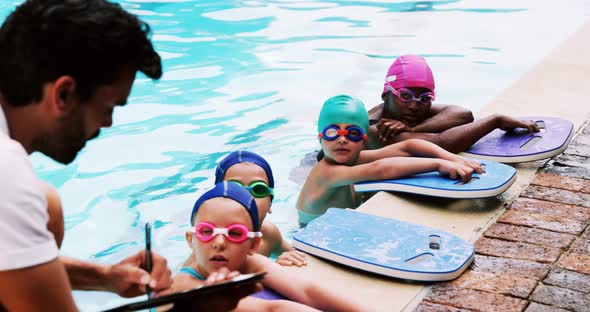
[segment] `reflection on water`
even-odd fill
[[[288,178],[304,157],[318,147],[315,122],[322,102],[334,94],[347,93],[362,99],[368,107],[378,104],[384,74],[395,57],[409,52],[424,56],[432,66],[437,80],[437,99],[444,103],[464,105],[476,111],[531,66],[586,20],[590,7],[586,0],[570,1],[567,7],[556,1],[334,1],[276,1],[130,0],[119,2],[152,25],[154,42],[164,61],[165,76],[156,84],[139,75],[127,106],[116,110],[113,128],[103,131],[99,138],[89,143],[73,164],[63,167],[38,154],[32,157],[38,174],[57,186],[63,199],[67,233],[62,253],[101,262],[113,262],[143,247],[141,225],[148,220],[154,223],[154,248],[167,256],[172,267],[177,267],[188,251],[182,235],[188,224],[189,212],[198,193],[212,184],[214,166],[228,151],[249,149],[264,155],[272,165],[277,183],[273,212],[269,217],[290,238],[296,229],[294,205],[303,176]],[[76,300],[84,310],[99,310],[125,301],[109,294],[95,293],[76,293]],[[1,1],[0,18],[4,18],[19,1]],[[545,23],[550,18],[561,23]]]

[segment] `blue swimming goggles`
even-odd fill
[[[332,125],[325,127],[322,132],[318,134],[318,137],[324,139],[328,141],[332,141],[336,140],[340,136],[345,136],[351,141],[357,142],[363,139],[367,139],[367,136],[361,128],[357,126],[350,126],[345,129],[340,129],[339,127]]]

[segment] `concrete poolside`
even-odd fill
[[[477,114],[483,116],[493,113],[501,113],[517,116],[554,116],[572,120],[577,133],[566,152],[555,159],[515,165],[519,178],[508,191],[498,197],[484,200],[451,200],[405,195],[396,195],[380,192],[358,209],[365,212],[429,226],[455,234],[475,244],[477,256],[471,268],[455,281],[434,285],[394,280],[366,274],[312,258],[307,268],[295,269],[303,275],[309,275],[366,303],[367,311],[558,311],[563,310],[590,311],[590,227],[590,142],[589,109],[586,103],[586,86],[590,81],[590,60],[585,56],[590,55],[590,21]]]

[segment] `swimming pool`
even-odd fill
[[[72,165],[63,167],[40,155],[31,156],[38,174],[58,187],[64,203],[67,233],[62,250],[63,254],[100,262],[112,263],[142,248],[141,225],[148,220],[154,222],[154,249],[168,257],[172,268],[176,267],[189,253],[182,235],[197,193],[211,185],[216,162],[228,152],[237,149],[249,149],[264,155],[272,165],[277,183],[277,195],[270,220],[278,224],[286,235],[296,227],[294,206],[299,186],[289,175],[305,154],[317,147],[315,122],[321,103],[334,94],[347,93],[360,98],[370,107],[378,103],[383,78],[388,65],[399,54],[415,53],[426,57],[434,71],[437,82],[437,102],[463,105],[476,111],[527,70],[589,18],[589,1],[569,1],[567,6],[551,1],[439,1],[397,2],[381,1],[180,1],[131,0],[119,2],[151,24],[156,48],[164,58],[165,76],[156,84],[140,76],[136,82],[128,106],[118,109],[114,117],[114,127],[103,131],[99,138],[91,142]],[[126,301],[110,294],[77,291],[76,300],[83,310],[98,310]],[[18,1],[0,4],[0,17],[4,17]]]

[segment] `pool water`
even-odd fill
[[[437,85],[437,103],[458,104],[477,111],[539,61],[590,17],[590,2],[586,0],[556,1],[521,0],[467,1],[274,1],[130,0],[118,2],[151,24],[155,46],[163,58],[165,74],[157,84],[139,74],[127,106],[116,110],[113,127],[105,130],[82,151],[74,163],[64,167],[39,154],[32,155],[37,174],[57,187],[62,197],[67,231],[61,254],[103,263],[113,263],[143,248],[142,226],[147,220],[153,223],[154,250],[168,257],[171,268],[176,269],[189,253],[184,238],[192,206],[199,193],[212,184],[215,165],[229,151],[247,149],[266,156],[273,169],[277,186],[271,219],[288,238],[297,228],[295,204],[303,176],[292,176],[304,156],[318,147],[315,124],[322,102],[335,94],[346,93],[362,99],[368,108],[378,104],[385,72],[395,57],[409,52],[426,57],[434,72]],[[107,293],[75,292],[75,298],[81,309],[91,311],[107,308],[128,301]],[[0,2],[1,21],[21,1]]]

